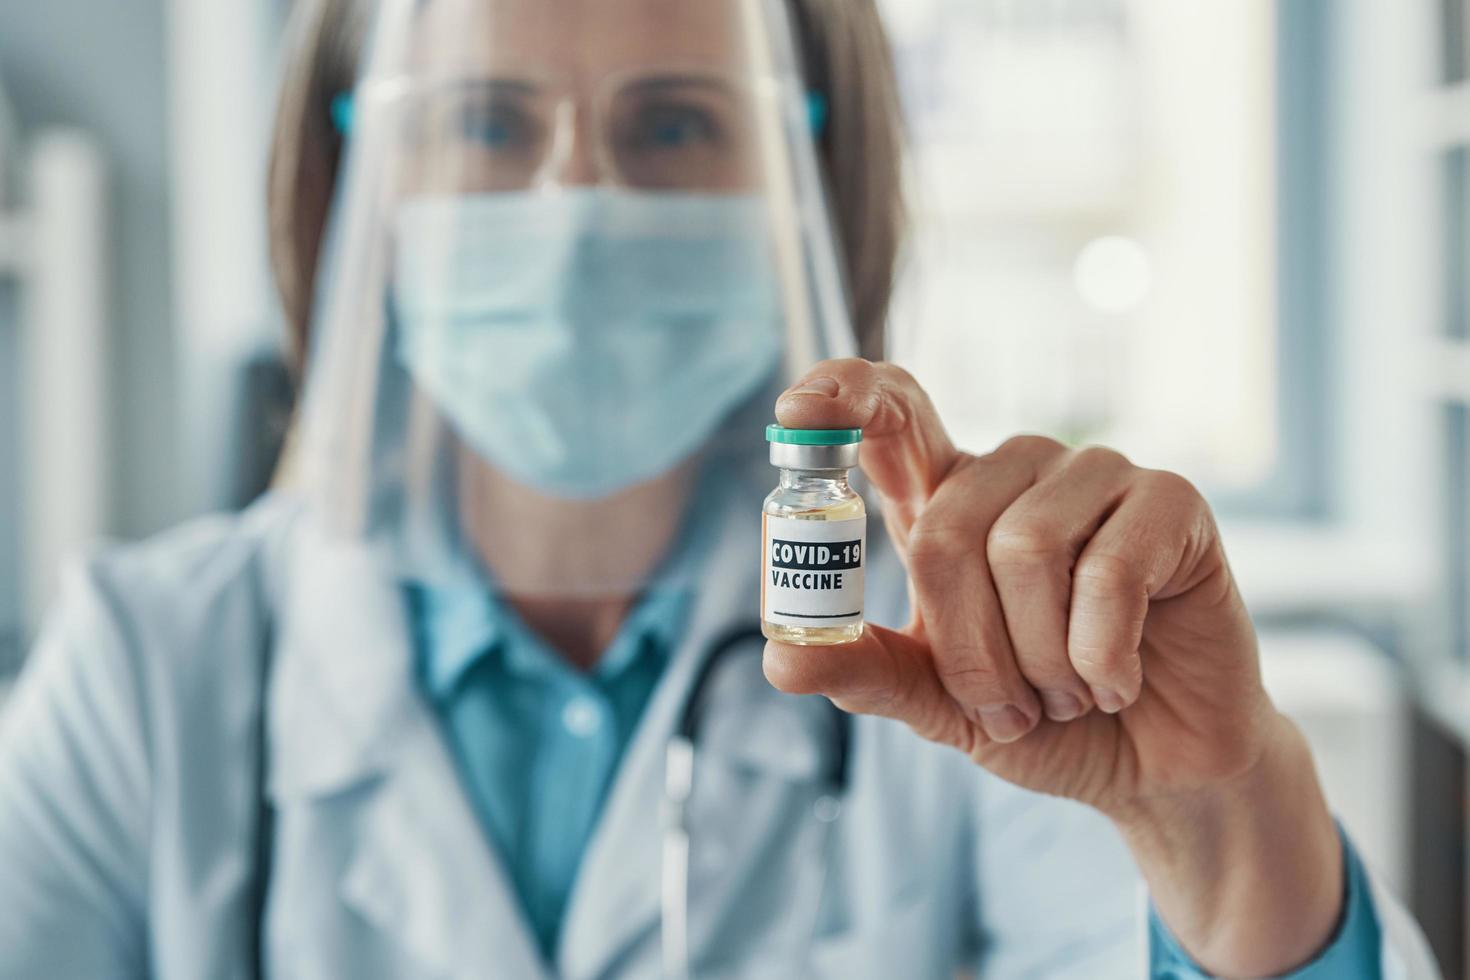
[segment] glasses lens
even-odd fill
[[[753,100],[748,87],[715,75],[668,72],[637,77],[619,86],[609,105],[606,137],[618,178],[629,187],[653,190],[736,192],[753,189],[756,182],[756,133]]]
[[[533,186],[548,164],[556,143],[558,100],[547,87],[527,79],[505,78],[462,82],[421,92],[411,103],[406,123],[407,137],[416,150],[410,156],[410,188],[417,192],[464,193],[523,190]]]

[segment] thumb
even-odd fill
[[[924,738],[969,751],[979,732],[944,688],[934,668],[932,656],[926,644],[910,634],[867,623],[862,637],[850,643],[837,645],[792,645],[769,640],[764,651],[764,673],[771,685],[788,694],[817,694],[825,696],[844,711],[902,720]]]
[[[961,456],[949,438],[928,395],[911,375],[893,364],[856,359],[828,360],[813,367],[803,380],[783,393],[775,406],[778,422],[796,428],[863,428],[862,468],[888,503],[884,515],[901,542],[921,510]]]

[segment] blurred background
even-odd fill
[[[892,355],[928,385],[958,442],[979,451],[1020,430],[1117,446],[1145,465],[1173,468],[1192,478],[1218,507],[1234,566],[1260,625],[1268,683],[1277,702],[1309,732],[1334,805],[1372,863],[1410,900],[1450,977],[1467,977],[1467,750],[1470,722],[1470,0],[885,0],[911,122],[914,232],[895,318]],[[99,537],[139,538],[197,513],[242,506],[266,484],[290,402],[280,358],[281,319],[267,273],[262,175],[286,0],[0,0],[0,684],[19,667],[64,555]]]

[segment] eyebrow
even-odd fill
[[[543,87],[530,80],[514,78],[473,78],[463,80],[455,87],[478,91],[488,91],[496,94],[536,96]]]
[[[628,87],[642,93],[692,88],[724,93],[730,91],[732,86],[722,79],[709,76],[693,75],[680,75],[671,73],[637,80]]]
[[[448,99],[474,110],[487,110],[498,104],[509,105],[520,105],[533,104],[544,95],[544,87],[531,80],[512,78],[458,78],[429,86],[423,93],[431,104],[438,104],[440,100]]]

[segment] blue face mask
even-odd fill
[[[400,361],[466,442],[497,468],[529,487],[565,498],[598,498],[666,473],[701,448],[728,415],[771,379],[782,352],[780,303],[760,198],[649,194],[580,188],[547,194],[496,194],[414,199],[402,204],[398,215],[393,303]]]

